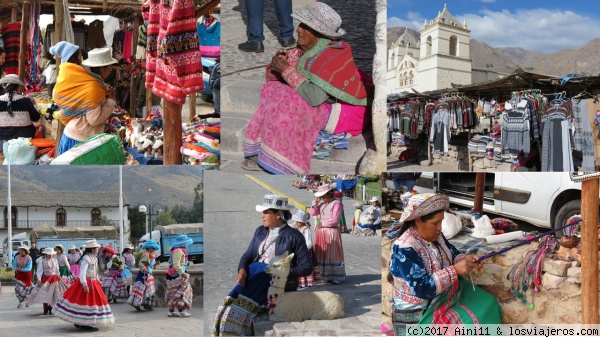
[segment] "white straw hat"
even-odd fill
[[[291,205],[289,205],[288,198],[282,196],[276,195],[265,195],[264,198],[263,204],[256,205],[256,212],[262,212],[268,209],[283,210],[292,210],[294,207]]]
[[[82,61],[82,65],[90,67],[98,67],[107,66],[113,64],[117,64],[118,62],[117,60],[111,57],[111,48],[97,48],[92,50],[88,53],[88,57],[86,60]]]

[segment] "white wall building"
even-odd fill
[[[93,220],[105,217],[118,228],[120,219],[119,212],[119,192],[83,192],[61,191],[41,192],[11,191],[12,211],[12,236],[25,232],[28,238],[32,229],[43,224],[47,224],[54,227],[89,227]],[[0,193],[0,207],[3,216],[0,220],[0,244],[8,235],[8,222],[7,191],[3,189]],[[128,203],[124,197],[123,215],[125,234],[127,238],[130,234],[128,215]]]
[[[466,20],[461,24],[448,11],[445,5],[443,11],[439,12],[437,17],[429,22],[425,21],[420,33],[420,40],[418,41],[406,30],[388,50],[388,63],[387,82],[388,94],[396,94],[404,91],[412,93],[412,88],[420,92],[450,88],[452,83],[466,85],[472,83],[472,72],[470,54],[470,30],[468,30]]]

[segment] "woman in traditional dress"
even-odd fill
[[[63,281],[68,287],[73,284],[76,280],[76,276],[73,275],[70,269],[70,264],[67,257],[64,253],[64,249],[62,245],[55,246],[55,251],[57,252],[56,259],[58,263],[59,267],[59,272],[60,276]]]
[[[133,284],[133,279],[131,269],[134,269],[136,264],[135,257],[132,252],[133,250],[133,245],[129,244],[125,244],[121,256],[125,265],[123,272],[121,276],[126,287],[128,296],[129,298],[131,285]]]
[[[191,308],[192,302],[192,289],[189,280],[189,274],[186,272],[188,264],[188,256],[185,248],[194,242],[187,235],[181,234],[177,234],[175,241],[171,246],[171,252],[166,276],[167,290],[165,296],[165,301],[169,311],[168,314],[169,317],[189,317],[190,313],[187,311]],[[174,312],[176,307],[179,312]]]
[[[155,306],[155,289],[154,278],[152,273],[153,269],[157,263],[154,252],[160,249],[158,244],[151,240],[149,240],[142,245],[143,252],[138,265],[139,270],[131,291],[128,303],[138,311],[142,311],[140,306],[143,306],[147,310],[153,310],[153,306]]]
[[[390,272],[394,282],[393,313],[392,317],[395,335],[406,335],[406,324],[451,324],[455,325],[472,324],[499,324],[501,320],[501,307],[494,296],[463,280],[459,280],[459,276],[468,275],[473,269],[482,267],[481,263],[477,263],[478,256],[462,254],[442,235],[442,221],[449,204],[448,196],[440,194],[417,194],[410,198],[400,219],[401,228],[395,231],[399,237],[393,242]]]
[[[315,2],[291,15],[299,21],[297,47],[289,50],[279,50],[267,67],[267,82],[262,88],[260,94],[261,101],[247,128],[245,135],[244,154],[247,159],[242,162],[242,168],[249,170],[264,170],[276,174],[302,174],[310,171],[310,164],[317,139],[321,130],[331,134],[342,135],[343,138],[361,135],[370,118],[367,113],[367,97],[372,97],[373,87],[371,78],[358,70],[354,62],[350,46],[340,40],[346,33],[341,27],[341,16],[325,3]]]
[[[13,260],[12,268],[15,272],[15,293],[19,303],[16,308],[21,308],[23,303],[27,298],[31,291],[32,287],[32,260],[29,255],[29,247],[23,245],[18,248],[19,255],[18,253]],[[26,307],[29,307],[28,303],[26,303]]]
[[[262,213],[262,226],[257,228],[249,246],[241,258],[238,265],[237,284],[232,290],[218,309],[212,332],[213,336],[254,336],[253,320],[256,315],[260,313],[268,301],[267,296],[271,278],[264,270],[272,258],[283,254],[287,252],[294,255],[284,292],[298,290],[298,277],[309,275],[312,271],[312,265],[304,236],[298,231],[291,228],[287,223],[292,217],[291,212],[292,206],[288,204],[288,198],[276,195],[265,195],[263,204],[256,205],[256,211]]]
[[[52,247],[49,247],[44,250],[45,257],[42,258],[38,264],[36,275],[38,279],[37,286],[33,288],[27,299],[27,304],[43,303],[44,311],[44,315],[48,314],[52,314],[53,306],[63,297],[63,293],[67,290],[67,286],[59,276],[59,268],[58,263],[55,257],[56,253]]]
[[[108,301],[110,302],[117,303],[117,298],[128,298],[127,290],[125,285],[121,276],[124,269],[124,264],[112,246],[108,245],[102,249],[102,253],[104,260],[106,263],[106,269],[102,278],[102,287]]]
[[[81,258],[81,254],[80,252],[75,245],[72,245],[69,249],[69,253],[67,254],[67,258],[70,266],[70,270],[73,275],[77,277],[78,277],[80,269],[79,264],[79,262]]]
[[[0,96],[0,152],[2,152],[2,146],[4,142],[21,137],[28,138],[33,138],[35,134],[36,130],[34,123],[40,123],[40,114],[29,97],[24,96],[19,88],[24,86],[17,75],[10,74],[0,80],[0,85],[5,89],[6,93]]]
[[[320,215],[321,219],[320,223],[316,229],[314,248],[320,271],[320,275],[321,281],[336,284],[340,284],[344,282],[346,277],[343,248],[341,234],[340,225],[339,225],[343,208],[341,201],[333,198],[335,188],[328,183],[319,187],[315,193],[316,199],[313,201],[310,212],[311,215]]]
[[[95,329],[93,325],[99,325],[114,324],[114,318],[111,309],[98,280],[98,269],[97,252],[100,245],[94,240],[87,240],[85,246],[85,251],[80,262],[80,269],[79,280],[72,285],[64,294],[63,298],[56,305],[55,316],[63,320],[74,324],[76,328],[89,329]]]
[[[78,46],[69,43],[65,41],[61,41],[50,48],[50,53],[61,57],[61,63],[59,67],[59,74],[53,92],[53,100],[61,109],[59,116],[60,121],[66,125],[63,132],[58,151],[59,155],[63,153],[92,136],[103,133],[106,119],[113,113],[116,103],[114,89],[106,86],[103,80],[109,76],[114,66],[118,61],[111,57],[110,48],[102,48],[91,50],[88,54],[89,58],[82,62],[81,51]]]

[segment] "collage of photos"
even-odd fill
[[[600,7],[594,3],[545,1],[281,0],[0,0],[0,228],[0,336],[231,336],[600,335],[599,291],[600,198]]]

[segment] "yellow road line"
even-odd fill
[[[262,181],[254,176],[250,174],[245,174],[246,177],[265,189],[274,194],[275,194],[288,198],[289,203],[293,204],[294,205],[299,209],[306,211],[308,211],[309,207],[305,205],[293,198],[285,194],[266,183]]]

